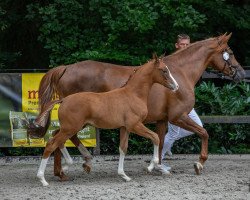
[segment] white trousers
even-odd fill
[[[168,122],[168,131],[165,137],[164,142],[163,148],[162,151],[162,158],[164,158],[166,153],[171,154],[171,149],[175,141],[187,136],[191,135],[194,133],[189,131],[172,124]],[[192,120],[198,124],[198,125],[203,126],[201,121],[199,117],[194,109],[192,109],[190,113],[188,115]]]

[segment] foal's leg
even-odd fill
[[[61,152],[60,148],[56,148],[56,150],[54,152],[54,175],[59,177],[61,181],[65,181],[69,180],[68,176],[65,175],[61,165]]]
[[[201,151],[200,155],[199,162],[195,162],[194,165],[195,171],[198,176],[200,174],[204,164],[208,157],[208,140],[209,136],[206,130],[207,129],[205,129],[196,123],[187,115],[183,115],[178,119],[174,121],[171,121],[171,123],[187,130],[195,133],[198,134],[201,139],[202,143],[201,147]]]
[[[73,163],[73,161],[68,152],[66,148],[62,143],[54,152],[54,175],[59,177],[61,181],[67,181],[68,179],[68,178],[64,173],[64,171],[67,171],[69,167],[69,165],[72,165]],[[63,155],[65,159],[66,164],[62,169],[61,160],[61,155]],[[59,128],[58,130],[56,130],[51,134],[54,136],[59,132]]]
[[[129,132],[125,129],[127,128],[123,127],[121,128],[120,129],[120,142],[119,151],[120,155],[119,159],[118,174],[119,175],[124,179],[127,181],[129,181],[132,179],[126,175],[124,171],[124,162],[125,156],[127,152],[128,144]]]
[[[43,185],[44,186],[45,186],[49,185],[47,181],[45,180],[44,175],[45,169],[49,158],[52,152],[54,152],[60,145],[64,144],[69,137],[71,137],[61,131],[57,134],[49,141],[48,142],[45,148],[42,159],[37,175],[37,176]]]
[[[68,178],[63,172],[63,171],[68,169],[64,167],[62,170],[61,159],[61,152],[64,152],[64,154],[62,154],[67,156],[65,157],[64,155],[65,160],[67,158],[72,160],[65,146],[63,145],[60,149],[56,149],[54,153],[54,174],[55,176],[59,176],[62,182],[63,181],[68,180]],[[84,162],[82,166],[83,166],[84,170],[88,173],[91,171],[92,165],[91,160],[92,162],[92,156],[86,148],[81,142],[78,138],[77,135],[75,135],[70,138],[70,139],[72,142],[78,149],[82,155],[83,157]]]
[[[158,135],[154,132],[150,130],[141,123],[138,123],[136,126],[135,125],[131,131],[137,134],[146,138],[150,138],[154,145],[154,152],[153,157],[150,164],[148,168],[148,171],[151,172],[155,166],[157,166],[159,162],[159,139]]]
[[[91,170],[92,164],[91,160],[92,162],[92,156],[85,146],[83,145],[77,136],[78,135],[75,135],[70,138],[70,139],[73,143],[78,149],[82,155],[83,157],[84,162],[82,166],[83,166],[84,169],[88,174]]]

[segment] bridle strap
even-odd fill
[[[234,79],[237,73],[237,67],[236,65],[232,65],[231,61],[230,60],[230,56],[226,61],[224,58],[225,63],[223,68],[222,71],[223,73],[226,67],[227,64],[228,66],[231,71],[229,74],[229,76],[233,78]],[[227,48],[221,52],[226,52],[230,55],[232,56],[234,54],[231,52],[229,53],[226,51],[230,49],[230,47]],[[218,43],[220,47],[220,43],[218,41]]]

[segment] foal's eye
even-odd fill
[[[227,52],[223,52],[223,58],[225,61],[229,60],[229,53]]]
[[[168,74],[168,71],[164,70],[163,69],[164,74]]]

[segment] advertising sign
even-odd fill
[[[42,73],[34,73],[12,74],[8,74],[0,74],[0,147],[44,147],[49,139],[52,137],[52,132],[60,127],[57,113],[60,105],[55,105],[51,113],[51,123],[46,134],[44,138],[36,139],[30,138],[27,134],[27,124],[34,121],[37,115],[38,111],[38,92],[39,84],[44,74]],[[91,126],[86,126],[83,130],[79,131],[78,136],[82,143],[87,147],[96,147],[96,129]],[[74,146],[69,139],[66,143],[66,147]]]

